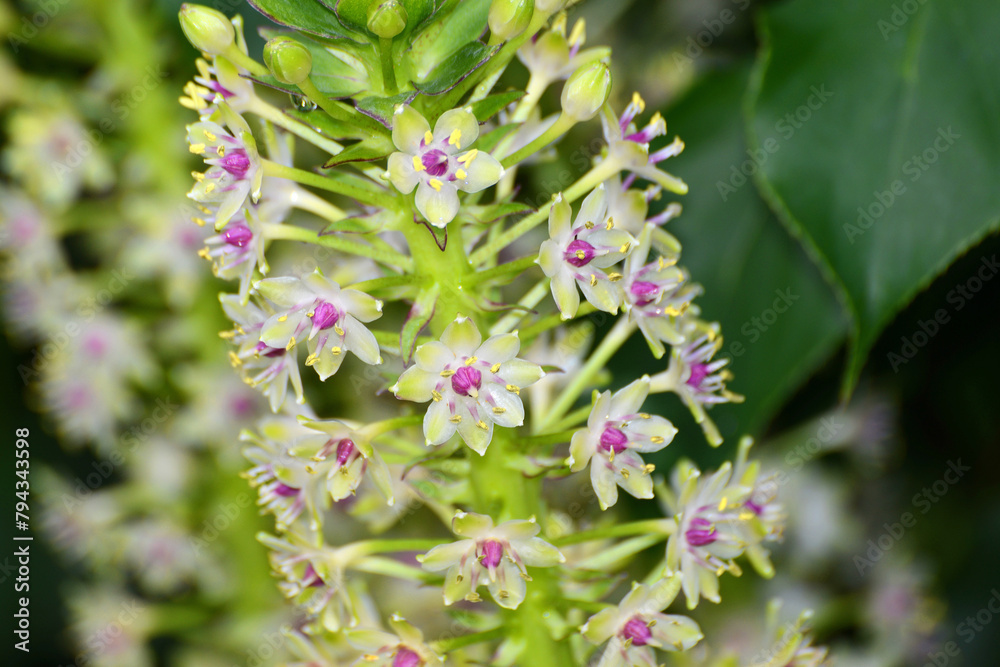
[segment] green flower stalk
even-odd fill
[[[304,620],[290,636],[298,654],[314,665],[585,664],[599,649],[601,665],[656,664],[658,651],[686,652],[705,638],[694,619],[663,613],[682,589],[691,608],[702,598],[720,602],[717,578],[744,554],[764,577],[774,573],[762,542],[780,537],[785,514],[743,444],[735,464],[702,479],[690,463],[679,464],[668,489],[646,458],[673,443],[678,427],[641,407],[651,392],[677,393],[715,446],[722,438],[705,413],[715,403],[740,400],[727,389],[718,326],[699,319],[699,287],[681,265],[681,244],[661,227],[681,211],[676,201],[650,217],[649,204],[664,193],[685,194],[687,186],[661,166],[685,146],[678,138],[655,150],[667,127],[659,113],[638,127],[645,105],[637,94],[619,116],[612,108],[612,78],[607,49],[582,50],[584,27],[579,22],[568,37],[560,2],[497,0],[490,3],[347,2],[309,5],[309,12],[276,10],[274,2],[251,3],[286,28],[269,36],[261,65],[246,50],[238,18],[226,22],[214,11],[185,4],[180,17],[189,41],[206,55],[182,102],[201,116],[188,130],[189,146],[209,166],[190,194],[200,207],[196,222],[217,227],[203,254],[215,261],[219,277],[240,281],[239,294],[223,295],[231,362],[248,384],[265,393],[275,416],[244,425],[249,479],[280,535],[261,534],[282,589]],[[599,117],[607,146],[579,179],[536,209],[517,200],[520,168],[579,124]],[[622,377],[606,364],[623,345],[640,332],[664,367],[640,378]],[[607,520],[622,488],[637,499],[663,498],[667,515],[643,521]],[[474,617],[456,636],[436,640],[429,633],[459,601],[472,606]],[[586,489],[585,511],[567,520],[556,484],[565,477]],[[493,90],[517,57],[531,74],[526,91]],[[634,556],[658,544],[666,557],[652,569],[629,566]],[[614,326],[590,349],[595,310],[614,318]],[[283,111],[267,100],[269,87],[292,94],[298,108]],[[560,109],[540,118],[545,91],[561,84]],[[311,143],[310,162],[295,161],[291,145]],[[365,533],[345,518],[347,513],[384,534]],[[621,574],[637,579],[631,591],[618,589]],[[315,258],[306,270],[287,258]]]

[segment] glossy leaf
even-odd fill
[[[852,349],[844,386],[847,392],[854,385],[872,344],[892,317],[959,255],[1000,226],[1000,190],[985,174],[1000,174],[1000,41],[1000,15],[991,1],[973,0],[911,4],[882,0],[854,0],[838,3],[798,0],[767,11],[761,24],[764,41],[749,107],[752,149],[767,156],[758,175],[765,194],[794,235],[798,235],[847,304],[853,319]]]
[[[518,101],[526,92],[518,90],[505,91],[507,92],[497,93],[489,96],[472,104],[472,110],[477,119],[480,123],[484,123],[512,103]]]
[[[499,50],[499,46],[491,47],[478,42],[472,42],[462,47],[438,67],[430,73],[426,81],[413,84],[423,93],[429,95],[438,95],[450,90],[482,65],[494,54]]]
[[[316,0],[298,0],[291,2],[284,0],[248,0],[249,4],[266,17],[275,23],[316,35],[332,39],[342,39],[358,41],[361,36],[342,25],[334,12]]]
[[[404,360],[407,364],[411,361],[419,333],[427,326],[433,316],[436,303],[440,293],[440,285],[436,282],[420,291],[409,312],[400,334],[400,350]]]

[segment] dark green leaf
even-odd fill
[[[765,39],[748,108],[752,148],[763,163],[758,176],[765,194],[794,234],[798,235],[841,294],[853,317],[853,341],[844,390],[854,386],[872,344],[892,317],[959,255],[1000,225],[1000,191],[986,175],[1000,173],[1000,40],[1000,16],[994,3],[983,0],[913,3],[915,10],[908,13],[892,0],[853,0],[837,3],[801,0],[767,11],[761,24]]]
[[[489,8],[492,0],[463,0],[451,4],[452,9],[443,7],[438,16],[425,27],[420,32],[414,39],[411,47],[406,53],[406,61],[411,70],[411,76],[416,81],[425,81],[431,72],[462,47],[478,39],[486,31]]]
[[[325,136],[334,140],[353,139],[361,140],[370,137],[371,134],[358,127],[333,118],[320,108],[311,111],[285,110],[285,113],[309,125]]]
[[[411,91],[389,97],[369,96],[356,100],[356,109],[367,116],[376,120],[387,128],[391,128],[392,124],[392,117],[396,105],[401,104],[408,104],[418,93]]]
[[[494,94],[487,97],[472,104],[472,110],[475,116],[480,123],[484,123],[510,104],[517,101],[524,96],[525,92],[520,90],[512,90],[506,92]]]
[[[298,0],[291,2],[284,0],[247,0],[256,10],[275,23],[331,39],[343,39],[357,41],[360,36],[344,27],[335,14],[316,0]]]
[[[477,147],[486,152],[491,152],[503,138],[518,128],[516,124],[510,124],[499,127],[481,136],[478,140]]]
[[[413,84],[420,92],[429,95],[438,95],[450,90],[486,62],[499,50],[499,46],[491,47],[478,42],[473,42],[463,46],[430,74],[427,81]]]
[[[372,0],[320,0],[326,5],[333,8],[342,23],[370,35],[367,27],[368,21],[368,9]],[[434,0],[400,0],[407,14],[407,27],[397,38],[403,37],[433,14],[436,8]]]
[[[382,135],[376,135],[364,141],[345,148],[342,152],[333,157],[323,165],[323,168],[331,168],[344,163],[359,161],[374,161],[385,157],[395,150],[390,138]]]

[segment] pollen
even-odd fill
[[[216,150],[217,154],[221,157],[225,157],[225,146],[221,144],[219,144]]]
[[[505,388],[509,392],[516,394],[514,395],[519,395],[520,388],[518,386],[511,384],[507,384]]]
[[[207,222],[203,219],[198,217],[195,217],[191,220],[200,227],[204,227],[206,223]]]
[[[192,171],[191,174],[194,179],[199,182],[200,182],[205,178],[204,174],[200,172]]]
[[[446,378],[453,376],[455,373],[455,371],[451,369],[445,369],[440,372],[440,376]]]
[[[339,336],[344,337],[345,333],[344,329],[338,325],[335,325],[334,328],[335,333]]]
[[[478,420],[476,424],[478,428],[482,429],[483,430],[487,430],[488,428],[487,424],[483,421],[482,420]]]
[[[589,230],[593,229],[595,225],[593,221],[586,221],[584,227]]]
[[[718,508],[718,511],[724,511],[726,508],[728,503],[728,499],[724,496],[720,501]]]
[[[287,321],[288,317],[287,315],[283,315],[278,318],[278,322],[283,322]]]
[[[577,258],[582,260],[586,258],[586,253],[582,250],[577,250],[575,254],[576,254]]]
[[[644,100],[638,92],[634,92],[633,95],[632,102],[637,108],[640,113],[644,112],[646,105]]]
[[[474,364],[479,360],[476,356],[471,356],[464,362],[466,366],[470,366]]]
[[[205,187],[205,194],[209,194],[214,191],[216,187],[215,183],[208,183]]]
[[[653,436],[651,437],[651,441],[655,444],[660,444],[664,442],[664,438],[660,436]]]
[[[619,252],[623,254],[627,253],[630,247],[630,242],[626,242],[619,248]]]
[[[342,354],[342,348],[338,346],[333,346],[330,350],[333,355],[338,355]]]
[[[589,278],[590,285],[592,286],[596,286],[598,281],[596,274],[591,274]]]
[[[428,184],[437,191],[440,192],[443,184],[439,179],[434,178],[429,180]]]
[[[432,132],[428,130],[424,133],[423,141],[426,146],[432,143],[434,139]]]
[[[575,24],[568,39],[568,43],[571,45],[582,44],[585,39],[585,22],[583,19],[579,19]]]
[[[295,336],[291,337],[287,345],[286,346],[286,351],[289,351],[294,348],[294,347],[296,343]]]
[[[189,146],[189,152],[196,154],[200,154],[204,152],[205,148],[205,143],[196,143]]]
[[[456,170],[455,174],[456,178],[462,180],[466,179],[468,175],[466,171],[460,168]]]
[[[462,416],[456,414],[449,418],[449,421],[452,423],[458,424],[462,422]]]
[[[318,355],[314,353],[310,353],[307,357],[304,364],[308,367],[310,367],[318,362]]]
[[[447,142],[451,145],[455,146],[456,149],[460,149],[461,137],[461,130],[457,128],[452,131]]]
[[[622,468],[620,472],[621,472],[621,474],[624,479],[628,479],[630,475],[630,472],[628,468]]]
[[[217,139],[217,135],[207,130],[204,130],[203,133],[206,138],[209,142],[215,142]]]
[[[467,169],[472,161],[477,157],[478,153],[478,149],[472,149],[457,158],[459,162],[463,164]]]
[[[414,155],[412,159],[413,167],[415,171],[419,172],[424,170],[425,168],[421,159],[420,156]]]
[[[492,367],[491,365],[490,371],[495,374],[496,373],[500,370],[501,364],[499,363],[495,363]]]
[[[497,407],[493,407],[492,410],[494,414],[504,414],[506,411],[506,409],[502,407],[498,406]]]
[[[609,275],[609,279],[611,282],[615,282],[620,281],[623,277],[623,275],[619,273],[614,272],[610,274]]]
[[[436,390],[432,390],[432,397],[435,402],[438,402],[442,400],[442,396],[441,393]]]
[[[242,361],[235,352],[229,350],[228,357],[233,369],[242,365]]]

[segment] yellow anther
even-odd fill
[[[344,337],[345,333],[344,329],[338,325],[335,325],[334,328],[335,333],[339,336]]]
[[[442,397],[441,393],[436,390],[432,390],[432,399],[436,402],[442,401]]]
[[[571,45],[582,44],[585,39],[585,21],[581,18],[576,22],[568,39],[568,43]]]
[[[201,227],[205,226],[206,222],[203,218],[195,217],[191,219],[194,223]]]
[[[654,470],[655,472],[655,465],[653,464],[646,464],[643,466],[643,470],[644,474],[651,474]]]
[[[209,194],[214,191],[216,186],[215,183],[214,183],[209,182],[205,187],[205,194]]]
[[[460,129],[456,128],[451,133],[448,140],[448,144],[455,146],[456,149],[460,149],[461,135],[462,134]]]
[[[613,272],[609,274],[609,279],[611,282],[615,282],[619,281],[623,278],[622,274],[615,272]]]
[[[228,357],[231,364],[234,368],[241,366],[243,362],[235,352],[229,350]]]
[[[620,472],[621,472],[621,474],[624,479],[628,479],[630,475],[630,471],[626,468],[622,468]]]
[[[415,171],[419,172],[425,169],[425,167],[420,156],[415,155],[412,159],[413,167]]]
[[[434,189],[440,193],[443,183],[439,179],[430,179],[428,183]]]
[[[189,152],[196,154],[200,154],[204,152],[205,148],[205,143],[196,143],[189,146]]]
[[[205,178],[204,174],[200,172],[192,171],[191,174],[194,179],[199,182],[200,182]]]
[[[474,364],[479,360],[476,356],[471,356],[464,362],[466,366],[470,366]]]
[[[666,307],[665,311],[668,315],[676,317],[683,315],[687,308],[687,304],[685,304],[679,309],[671,305]]]
[[[462,416],[456,414],[449,418],[449,421],[456,424],[461,423],[462,419]]]
[[[630,247],[630,242],[626,242],[620,247],[619,252],[623,254],[627,253]]]
[[[591,274],[589,280],[591,286],[596,286],[598,281],[596,274]]]
[[[495,364],[490,367],[490,371],[494,374],[498,372],[501,366],[500,362]]]
[[[283,315],[278,318],[278,322],[283,322],[287,321],[288,317],[287,315]]]
[[[466,171],[460,168],[456,170],[455,174],[456,178],[462,180],[466,179],[468,175]]]
[[[613,218],[614,217],[609,217],[606,222],[606,229],[609,230],[613,229],[615,225]]]
[[[472,149],[457,158],[459,162],[463,164],[467,169],[471,162],[477,157],[478,153],[478,149]]]
[[[492,410],[494,414],[504,414],[506,411],[506,409],[502,407],[496,406],[498,407],[493,407]]]
[[[225,340],[231,340],[235,336],[235,332],[231,331],[220,331],[218,335],[221,338]]]
[[[646,105],[643,99],[638,92],[633,92],[632,104],[636,106],[640,114],[645,110]]]
[[[586,229],[590,230],[594,228],[595,225],[593,221],[586,221],[584,225]]]
[[[307,357],[304,364],[308,367],[310,367],[318,362],[318,355],[314,353],[310,353]]]
[[[639,417],[643,419],[650,419],[651,417],[651,415],[647,413],[639,413]]]
[[[517,395],[519,395],[520,388],[518,386],[511,384],[507,384],[506,386],[506,390]]]
[[[428,130],[425,133],[423,139],[425,145],[428,145],[432,143],[434,139],[432,132]]]
[[[219,156],[220,157],[224,157],[225,155],[225,146],[221,144],[217,146],[216,152]]]
[[[582,250],[576,250],[575,254],[577,258],[582,260],[586,258],[586,253]]]
[[[286,351],[293,349],[296,343],[295,336],[291,337],[287,345],[286,346]]]
[[[720,501],[718,508],[720,512],[725,510],[728,504],[728,499],[724,496]]]
[[[443,377],[447,378],[453,376],[455,373],[455,371],[450,369],[446,369],[440,372],[440,376]]]
[[[664,442],[664,438],[660,436],[653,436],[651,437],[651,441],[655,444],[660,444]]]
[[[209,253],[209,249],[206,247],[200,249],[197,253],[199,257],[210,260],[211,258]]]
[[[213,133],[207,130],[203,130],[203,133],[206,138],[210,142],[214,142],[217,140],[217,136]]]
[[[338,346],[335,346],[330,348],[331,353],[334,355],[338,355],[342,354],[342,348]]]
[[[476,424],[478,428],[482,429],[483,430],[487,430],[488,428],[487,424],[483,421],[482,420],[478,420]]]

